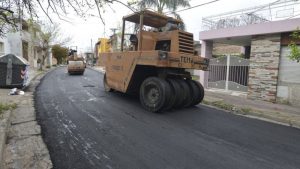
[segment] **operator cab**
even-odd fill
[[[124,39],[125,35],[130,35],[129,39],[130,43],[128,50],[131,51],[149,51],[154,50],[171,51],[171,34],[166,34],[166,32],[177,30],[180,30],[180,25],[183,23],[180,20],[153,12],[148,10],[142,10],[144,11],[137,12],[133,14],[123,17],[123,27],[121,41],[121,51],[125,50],[124,49],[126,39]],[[138,24],[139,27],[132,33],[125,33],[126,27],[126,21],[131,23]]]
[[[69,51],[69,56],[73,56],[77,54],[77,50],[71,49]]]

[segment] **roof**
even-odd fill
[[[136,12],[134,13],[123,17],[123,21],[124,20],[135,23],[139,24],[140,22],[140,15],[143,14],[144,14],[144,18],[143,23],[144,25],[156,28],[162,27],[166,25],[169,17],[170,19],[171,17],[151,11],[147,10],[141,10],[143,11]],[[173,18],[173,21],[177,23],[178,24],[183,22],[181,21]]]

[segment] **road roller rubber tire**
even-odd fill
[[[104,90],[107,92],[112,92],[113,90],[108,86],[106,76],[106,72],[103,77],[103,82]]]
[[[183,95],[182,94],[183,99],[182,103],[179,105],[177,106],[181,108],[183,107],[186,107],[191,104],[191,91],[187,83],[184,79],[179,79],[178,81],[182,89]]]
[[[180,84],[182,83],[181,81],[183,80],[179,79],[174,79],[174,80],[178,85],[179,89],[176,91],[176,96],[179,96],[177,97],[176,97],[176,101],[173,107],[174,109],[178,108],[182,108],[183,103],[186,96],[186,93],[184,91],[184,87]]]
[[[168,103],[170,99],[171,95],[171,88],[167,81],[163,79],[156,77],[148,77],[148,78],[144,80],[140,87],[140,101],[143,107],[147,110],[153,112],[161,112],[161,111]]]
[[[199,88],[193,80],[186,80],[186,81],[189,86],[191,93],[191,101],[189,105],[187,105],[187,107],[192,106],[193,106],[199,103],[198,101],[200,98],[201,93],[199,92],[201,92]]]
[[[200,94],[193,104],[196,105],[202,102],[202,101],[204,97],[205,91],[204,93],[204,88],[200,82],[196,81],[195,82],[193,79],[194,85],[195,83],[198,88]]]
[[[171,78],[167,79],[167,81],[169,84],[171,88],[171,95],[170,99],[168,103],[164,109],[165,110],[169,110],[173,108],[174,106],[175,105],[180,104],[182,101],[182,91],[180,86],[176,80]]]

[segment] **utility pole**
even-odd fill
[[[112,37],[111,35],[112,39],[111,37],[112,44],[111,42],[112,48],[114,50],[115,50],[119,47],[117,47],[118,45],[118,41],[117,43],[118,39],[116,35],[116,31],[119,29],[115,28],[110,28],[110,29],[113,33]]]
[[[117,28],[110,28],[110,29],[113,33],[114,36],[116,32],[117,29],[118,31],[118,28]]]

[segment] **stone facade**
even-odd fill
[[[280,46],[281,34],[273,34],[271,35],[264,35],[254,36],[252,39],[251,46],[250,67],[249,71],[248,94],[248,98],[253,99],[274,102],[276,101],[277,86],[279,67],[280,50]]]
[[[235,55],[239,55],[245,53],[243,52],[243,48],[242,46],[230,45],[218,43],[214,43],[213,46],[213,55],[221,55],[228,54]]]

